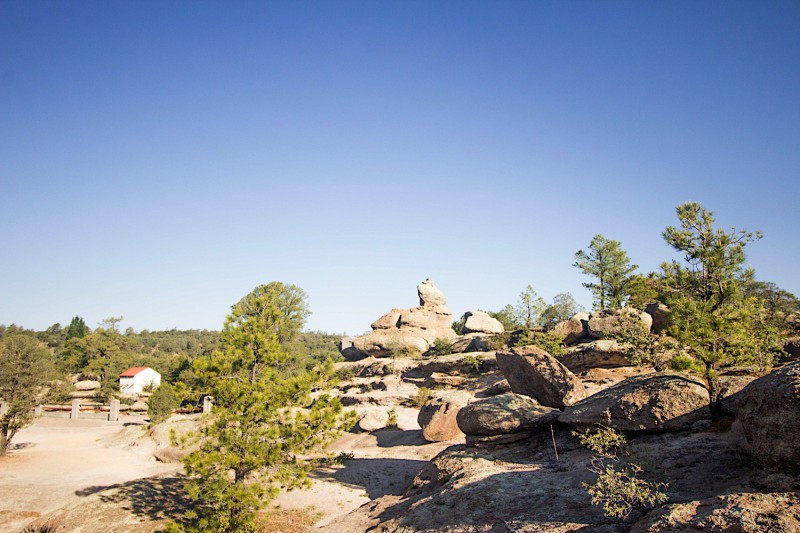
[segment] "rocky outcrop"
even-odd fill
[[[342,354],[350,361],[366,356],[387,356],[398,353],[419,354],[426,352],[437,339],[455,340],[457,336],[452,328],[453,316],[446,306],[446,298],[434,284],[432,280],[428,279],[417,287],[420,306],[408,309],[393,309],[382,316],[371,325],[373,332],[360,337],[342,339],[341,348]]]
[[[800,405],[800,361],[788,365],[754,381],[742,390],[737,408],[737,415],[755,461],[765,466],[800,473]]]
[[[608,309],[592,314],[587,323],[587,331],[590,336],[599,339],[610,337],[622,333],[626,327],[642,327],[649,332],[652,326],[653,319],[649,314],[632,308],[627,307],[616,309]]]
[[[497,319],[493,318],[486,313],[481,311],[471,311],[464,314],[466,319],[462,330],[464,334],[473,333],[477,333],[496,334],[504,332],[504,326]]]
[[[708,393],[705,385],[701,382],[679,374],[665,373],[654,373],[630,378],[609,388],[601,391],[565,409],[559,420],[564,423],[580,428],[591,428],[597,425],[604,425],[620,431],[628,432],[689,429],[693,424],[708,417]]]
[[[510,385],[513,392],[534,398],[541,405],[559,409],[583,399],[586,395],[585,390],[579,379],[555,358],[542,349],[535,346],[526,346],[496,353],[498,366]]]
[[[423,437],[430,442],[443,442],[452,440],[463,435],[458,426],[456,418],[459,410],[469,402],[470,394],[462,391],[450,393],[438,398],[431,399],[421,408],[418,417],[418,422],[422,430]]]
[[[543,406],[531,398],[523,395],[516,394],[512,392],[482,399],[461,408],[457,416],[457,423],[460,430],[468,436],[483,435],[498,435],[528,431],[547,426],[555,420],[560,412],[554,408]]]
[[[780,493],[737,493],[718,496],[702,500],[664,506],[650,513],[634,525],[630,533],[656,533],[702,531],[717,532],[782,533],[790,533],[800,531],[800,496],[795,492],[784,492]]]
[[[659,302],[648,304],[645,308],[645,312],[649,314],[652,318],[652,326],[651,331],[654,333],[659,333],[663,331],[668,324],[671,311],[667,306]]]
[[[587,322],[590,315],[587,313],[578,313],[572,317],[558,323],[553,327],[552,331],[563,338],[564,344],[570,345],[582,339],[587,336]]]
[[[594,368],[613,368],[633,365],[627,355],[627,348],[623,345],[612,339],[604,339],[578,344],[568,348],[566,353],[560,360],[562,364],[574,372]]]

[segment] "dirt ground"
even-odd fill
[[[61,508],[80,500],[87,493],[97,489],[141,478],[175,472],[178,466],[155,462],[147,440],[136,438],[142,435],[145,422],[142,417],[127,417],[118,423],[96,420],[72,420],[65,418],[39,418],[31,426],[20,431],[13,440],[9,454],[0,460],[0,531],[17,531],[39,516]]]
[[[57,525],[57,531],[151,532],[161,529],[167,520],[178,517],[181,505],[180,464],[159,463],[153,458],[154,444],[145,434],[145,422],[140,418],[114,423],[98,420],[71,420],[64,418],[41,418],[15,436],[9,456],[0,459],[0,531],[19,531],[28,525]],[[400,495],[428,460],[452,443],[426,443],[416,423],[416,411],[400,409],[398,427],[371,433],[347,433],[328,448],[333,455],[342,452],[353,455],[350,460],[311,472],[311,489],[283,492],[272,504],[275,518],[302,514],[317,529],[325,530],[328,523],[370,501],[385,495]]]

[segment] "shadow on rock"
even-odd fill
[[[398,446],[419,446],[429,444],[422,436],[422,430],[401,430],[383,429],[373,433],[377,439],[378,446],[382,448],[388,448]]]

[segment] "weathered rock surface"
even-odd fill
[[[587,336],[587,326],[588,314],[584,313],[581,313],[558,323],[553,327],[552,331],[558,335],[564,338],[563,342],[568,345],[572,344]],[[587,315],[587,318],[583,319],[578,315]]]
[[[101,388],[101,384],[99,381],[91,380],[82,380],[84,381],[79,381],[74,384],[75,391],[93,391]]]
[[[452,328],[453,314],[447,309],[445,297],[434,284],[432,280],[428,279],[417,287],[421,306],[408,309],[393,309],[371,324],[373,331],[366,335],[354,338],[342,338],[341,348],[342,354],[350,360],[356,360],[365,354],[378,357],[391,355],[398,352],[425,353],[437,339],[455,340],[457,336]]]
[[[476,401],[460,409],[457,416],[457,423],[460,430],[467,435],[498,435],[510,433],[529,431],[546,426],[553,422],[560,412],[556,409],[540,405],[536,401],[529,397],[513,393],[507,393]]]
[[[621,333],[626,326],[636,326],[643,327],[649,332],[653,322],[652,316],[647,313],[632,308],[626,307],[617,309],[608,309],[592,314],[587,323],[587,330],[589,335],[595,338],[600,339],[612,336]]]
[[[498,366],[508,381],[513,392],[532,397],[541,405],[561,409],[584,398],[586,394],[585,389],[579,379],[555,358],[545,351],[535,346],[526,346],[496,353]]]
[[[359,428],[363,431],[370,432],[385,428],[389,422],[389,413],[385,410],[379,410],[370,410],[363,414],[358,423]]]
[[[455,439],[463,434],[459,428],[456,419],[458,411],[468,403],[471,396],[466,392],[452,392],[441,397],[429,400],[420,410],[418,417],[418,422],[422,430],[423,437],[430,442],[443,442]]]
[[[646,305],[645,312],[648,313],[652,318],[652,326],[651,331],[654,333],[659,333],[663,331],[668,324],[671,311],[665,304],[658,302]]]
[[[559,420],[578,428],[591,428],[599,424],[605,425],[617,430],[627,432],[688,429],[692,424],[708,417],[708,393],[705,385],[701,382],[682,375],[669,373],[655,373],[631,378],[591,396],[571,406],[566,407]]]
[[[795,473],[800,472],[800,362],[794,362],[752,382],[740,392],[741,396],[737,408],[737,415],[746,438],[752,450],[754,460],[763,465],[774,468],[786,469]]]
[[[464,334],[473,333],[479,333],[496,334],[504,332],[504,327],[497,319],[493,318],[486,313],[481,311],[473,311],[465,313],[466,319],[462,330]]]
[[[706,531],[713,532],[784,533],[800,532],[800,498],[798,492],[783,492],[781,493],[740,493],[728,494],[691,502],[664,506],[650,513],[634,525],[630,533],[662,533]]]
[[[567,352],[560,360],[562,364],[574,372],[594,368],[612,368],[632,365],[626,353],[626,347],[615,340],[611,339],[604,339],[578,344],[567,349]]]

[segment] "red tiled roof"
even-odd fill
[[[149,367],[133,367],[129,369],[120,374],[120,377],[132,377],[136,375],[142,371],[147,369]]]

